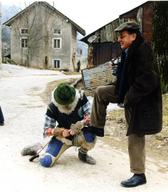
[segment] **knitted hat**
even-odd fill
[[[55,89],[53,94],[54,98],[57,103],[62,105],[66,105],[70,104],[74,101],[76,93],[75,88],[65,83],[61,83],[61,85],[60,83],[56,89]]]

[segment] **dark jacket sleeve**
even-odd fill
[[[58,111],[54,104],[52,102],[48,105],[46,113],[47,116],[56,120],[57,118]]]

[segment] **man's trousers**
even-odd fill
[[[106,110],[109,103],[117,103],[117,98],[115,94],[115,85],[109,85],[105,86],[101,86],[96,89],[93,102],[91,117],[91,123],[94,127],[103,128],[104,128],[106,119]],[[130,168],[131,172],[139,174],[145,172],[145,136],[139,137],[139,136],[135,134],[132,134],[128,136],[128,149],[130,160]],[[131,117],[126,108],[125,111],[125,115],[127,124],[129,124],[130,119]]]

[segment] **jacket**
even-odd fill
[[[125,110],[128,110],[130,114],[130,119],[128,125],[127,135],[133,134],[133,133],[138,135],[153,134],[160,132],[162,128],[162,97],[160,85],[160,80],[159,76],[156,72],[156,67],[154,64],[152,51],[149,45],[146,44],[141,36],[137,36],[136,40],[132,44],[129,48],[127,58],[125,62],[126,68],[125,66],[125,71],[126,81],[128,85],[127,92],[126,90],[124,102],[125,106]]]

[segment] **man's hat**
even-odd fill
[[[57,88],[54,90],[53,94],[55,101],[59,104],[64,105],[68,105],[72,103],[74,101],[76,93],[75,88],[65,83],[60,83],[62,84],[59,84]]]
[[[125,30],[128,31],[126,30],[131,31],[137,31],[141,28],[140,27],[135,21],[127,21],[129,22],[125,22],[118,26],[114,31],[116,32],[120,32]]]

